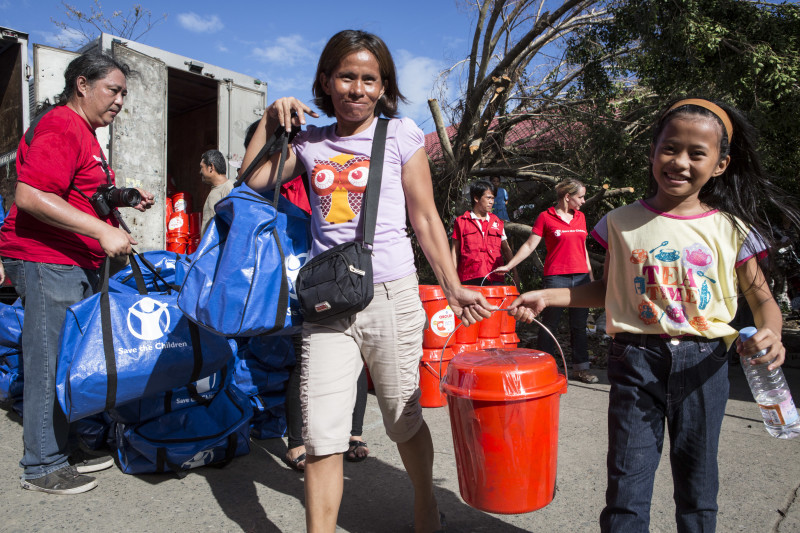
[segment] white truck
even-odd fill
[[[127,79],[128,93],[123,109],[110,127],[97,129],[97,136],[115,172],[117,187],[141,187],[156,194],[156,207],[143,214],[129,208],[120,211],[139,244],[137,251],[165,249],[165,200],[168,188],[189,194],[193,202],[192,211],[200,211],[210,188],[202,183],[199,174],[199,164],[202,153],[210,149],[220,150],[228,162],[228,177],[235,179],[237,169],[229,163],[241,160],[244,154],[243,141],[247,127],[262,116],[266,101],[266,84],[255,78],[105,33],[82,48],[80,52],[100,50],[129,65],[135,73]],[[0,27],[0,187],[6,208],[10,206],[15,185],[14,156],[17,145],[38,107],[47,102],[53,103],[64,87],[63,73],[67,65],[79,53],[33,44],[33,65],[28,65],[28,34]]]

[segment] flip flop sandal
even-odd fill
[[[303,472],[305,468],[305,465],[301,466],[299,465],[306,460],[306,453],[302,453],[302,454],[292,460],[286,457],[282,457],[282,461],[288,466],[294,470],[298,471]]]
[[[368,455],[360,456],[355,452],[361,447],[367,448],[367,442],[363,441],[351,440],[349,443],[349,448],[345,455],[345,459],[350,462],[360,462],[366,459]]]

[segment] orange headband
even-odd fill
[[[685,99],[677,102],[667,111],[669,112],[676,108],[686,105],[695,105],[709,110],[721,120],[726,130],[729,144],[731,142],[733,130],[732,123],[727,113],[722,108],[710,101],[703,99]]]

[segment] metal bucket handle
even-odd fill
[[[563,350],[554,334],[545,326],[535,318],[531,319],[545,330],[548,335],[552,338],[555,343],[560,355],[562,359],[564,375],[568,382],[568,375],[567,366]],[[442,349],[440,356],[438,372],[437,374],[431,366],[431,370],[439,380],[440,385],[441,387],[442,375],[442,362],[444,357],[444,353],[449,343],[451,338],[459,327],[463,326],[463,322],[459,321],[454,329],[447,338]],[[493,312],[506,312],[510,309],[500,307]],[[502,302],[505,303],[505,298]]]

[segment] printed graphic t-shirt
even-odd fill
[[[24,136],[19,145],[16,160],[18,181],[41,191],[58,195],[78,210],[96,217],[96,213],[88,200],[70,187],[71,182],[88,197],[92,196],[99,185],[108,183],[103,166],[106,162],[93,130],[85,120],[67,106],[58,106],[44,115],[37,125],[30,146],[26,144]],[[0,256],[36,262],[72,265],[90,269],[99,268],[105,255],[98,240],[52,226],[17,208],[14,203],[0,231]],[[115,226],[118,222],[110,215],[102,220]],[[108,168],[112,184],[114,180],[114,171]]]
[[[363,194],[369,179],[369,169],[372,141],[377,123],[377,118],[366,130],[348,137],[336,136],[336,123],[323,127],[310,126],[293,140],[293,149],[309,174],[310,185],[311,227],[313,241],[310,258],[336,245],[353,241],[361,237],[360,227]],[[424,147],[424,137],[422,132],[410,118],[392,119],[388,124],[386,144],[373,252],[373,282],[378,283],[396,280],[416,272],[413,254],[406,228],[406,204],[401,178],[402,168],[418,150]]]
[[[730,220],[716,210],[694,217],[678,217],[659,212],[641,201],[610,211],[592,231],[592,236],[608,250],[609,258],[606,297],[607,330],[610,335],[620,332],[655,334],[665,334],[670,336],[697,335],[709,338],[724,338],[729,346],[738,333],[728,324],[736,314],[738,282],[736,268],[765,248],[762,241],[752,231],[744,238],[733,227]]]
[[[558,216],[554,207],[550,207],[537,217],[532,228],[532,233],[544,238],[547,253],[544,266],[544,275],[588,274],[585,245],[585,241],[588,235],[584,213],[575,210],[572,220],[568,223]]]

